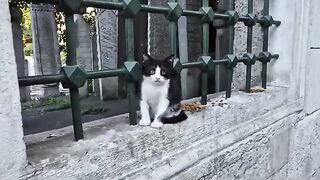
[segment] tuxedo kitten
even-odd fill
[[[175,71],[173,67],[173,61],[174,57],[172,55],[164,59],[155,59],[148,55],[143,55],[142,72],[143,70],[143,78],[141,86],[141,95],[140,108],[142,117],[139,123],[140,125],[144,125],[146,126],[151,124],[152,127],[158,128],[162,127],[163,123],[177,123],[187,119],[187,116],[181,108],[180,104],[181,98],[181,89],[178,75]],[[154,121],[151,123],[150,115],[154,115]]]

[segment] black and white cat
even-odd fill
[[[177,123],[187,119],[187,116],[181,108],[180,104],[181,98],[181,88],[178,75],[175,71],[173,67],[173,61],[174,59],[172,55],[164,59],[153,59],[150,55],[145,54],[147,55],[143,55],[142,69],[143,73],[143,78],[141,86],[141,99],[140,103],[141,117],[139,124],[144,126],[151,125],[151,127],[158,128],[162,127],[164,123]],[[151,123],[151,115],[155,116],[154,117],[154,121]]]

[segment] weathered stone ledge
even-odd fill
[[[226,149],[232,145],[245,140],[255,134],[276,123],[285,117],[297,114],[301,109],[301,101],[291,102],[286,101],[286,88],[280,87],[269,87],[266,92],[249,94],[241,92],[234,92],[232,98],[224,100],[224,94],[211,95],[209,99],[213,102],[222,100],[225,104],[221,107],[208,105],[205,109],[200,112],[190,114],[187,121],[174,125],[166,125],[159,130],[148,127],[129,127],[126,115],[105,119],[95,122],[85,124],[85,140],[73,143],[71,128],[44,133],[26,137],[28,158],[30,165],[25,170],[25,177],[32,177],[36,179],[50,178],[57,179],[117,179],[121,178],[144,179],[150,179],[177,178],[182,177],[194,168],[215,154]],[[59,136],[44,141],[49,133]],[[188,100],[188,102],[197,101],[197,99]]]

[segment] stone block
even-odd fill
[[[60,51],[58,42],[57,29],[54,13],[55,9],[53,5],[37,4],[30,4],[31,12],[32,30],[32,36],[33,44],[36,75],[40,75],[59,74],[61,66],[60,57]],[[50,92],[43,94],[59,94],[59,88],[48,88]],[[55,90],[58,92],[51,92]]]
[[[268,172],[267,176],[271,176],[275,174],[281,170],[289,161],[289,156],[290,140],[290,135],[291,137],[290,131],[291,133],[290,128],[288,128],[283,130],[277,134],[271,139],[269,140],[268,145],[268,153],[269,151],[268,158]]]
[[[99,69],[116,69],[118,66],[118,19],[116,11],[108,10],[104,10],[100,9],[97,14],[97,47],[99,63]],[[113,99],[118,97],[118,77],[111,77],[109,78],[103,78],[99,79],[100,97],[101,100],[109,99]]]

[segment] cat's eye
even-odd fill
[[[150,74],[155,74],[155,72],[156,71],[152,70],[151,69]]]
[[[165,71],[161,70],[161,75],[165,75],[167,73]]]

